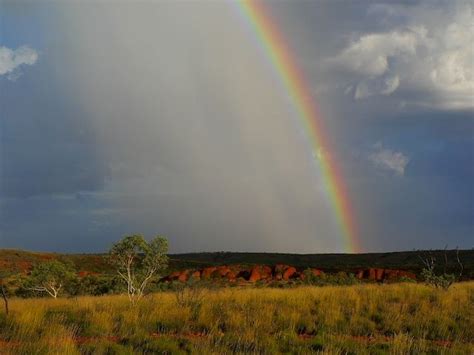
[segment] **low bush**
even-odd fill
[[[304,283],[308,285],[316,286],[339,285],[354,285],[360,283],[360,280],[357,279],[354,274],[350,273],[343,272],[339,272],[335,274],[328,274],[314,275],[311,269],[304,270]]]

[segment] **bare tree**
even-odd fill
[[[156,275],[161,270],[167,267],[168,260],[167,255],[168,247],[168,243],[166,239],[158,236],[148,242],[140,235],[131,235],[125,237],[114,245],[110,251],[110,261],[117,269],[117,273],[127,285],[127,292],[130,302],[134,304],[143,297],[145,290],[149,283]]]
[[[458,278],[460,279],[462,277],[464,269],[464,267],[459,257],[459,250],[457,246],[456,248],[456,259],[459,266],[460,273],[459,271]]]
[[[5,312],[8,316],[9,312],[9,309],[8,296],[4,283],[3,279],[1,280],[0,281],[0,285],[2,296],[4,303]]]
[[[436,257],[434,256],[433,255],[431,251],[427,252],[422,252],[421,255],[418,255],[419,258],[425,267],[424,270],[427,270],[434,273],[434,271],[436,264]]]

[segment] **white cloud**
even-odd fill
[[[388,76],[384,78],[380,78],[364,80],[358,83],[354,95],[354,99],[363,99],[375,95],[389,95],[395,91],[398,87],[400,82],[398,75]]]
[[[15,81],[21,74],[19,67],[23,65],[31,65],[35,64],[38,58],[38,53],[33,49],[29,47],[25,46],[20,47],[15,50],[8,48],[4,46],[0,46],[0,76],[6,75],[9,80]]]
[[[356,41],[352,43],[345,49],[333,60],[335,64],[340,65],[346,69],[351,71],[370,76],[377,76],[386,73],[389,68],[389,57],[411,54],[415,53],[417,41],[415,32],[407,31],[401,32],[395,31],[390,33],[370,34],[362,36]]]
[[[363,99],[377,95],[389,95],[397,91],[408,96],[408,102],[426,106],[450,109],[464,109],[474,108],[474,12],[472,3],[447,2],[441,6],[436,6],[430,3],[414,6],[390,5],[374,5],[369,8],[368,15],[376,18],[386,29],[382,32],[363,34],[351,42],[337,55],[329,60],[332,67],[350,74],[345,76],[348,84],[355,85],[354,99]]]
[[[371,162],[377,167],[386,170],[391,171],[400,176],[403,176],[405,172],[405,169],[410,159],[407,156],[400,152],[393,151],[389,149],[384,148],[381,143],[377,143],[374,147],[374,152],[370,153],[368,157]]]
[[[395,91],[398,87],[400,82],[399,78],[396,74],[395,76],[391,76],[386,78],[383,83],[384,83],[384,87],[380,90],[381,94],[385,95],[389,95]]]

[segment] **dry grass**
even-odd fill
[[[458,283],[446,291],[415,284],[367,285],[323,287],[303,287],[292,289],[246,289],[230,288],[218,290],[204,290],[199,297],[194,296],[185,303],[172,292],[159,293],[148,296],[136,307],[131,307],[126,296],[83,297],[72,299],[15,299],[11,301],[11,314],[7,317],[0,315],[0,353],[43,354],[125,354],[148,353],[195,353],[200,354],[217,353],[326,353],[331,354],[362,353],[386,353],[397,354],[420,353],[474,353],[474,282]]]

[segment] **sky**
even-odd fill
[[[244,251],[323,253],[348,251],[317,158],[319,153],[308,141],[304,127],[292,109],[289,95],[262,49],[262,43],[234,1],[44,1],[0,0],[0,247],[65,252],[105,252],[118,238],[133,233],[167,236],[171,252]],[[359,240],[359,252],[474,247],[474,3],[470,1],[293,1],[263,1],[266,16],[275,22],[293,59],[304,77],[326,127],[325,136],[330,141],[347,190]]]

